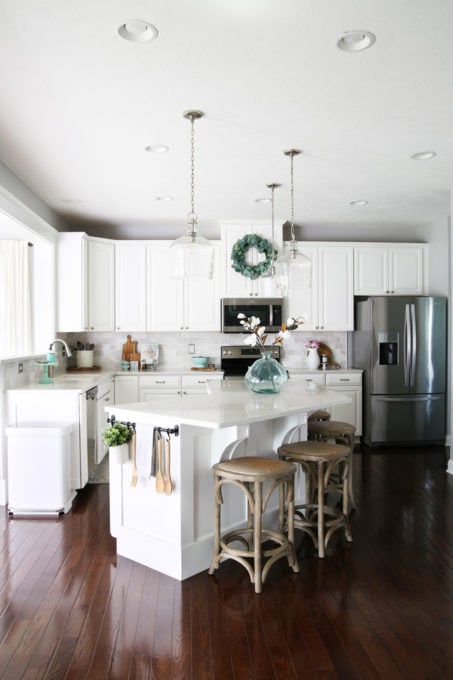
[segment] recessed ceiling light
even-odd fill
[[[349,202],[349,204],[352,206],[363,206],[368,204],[368,201],[366,200],[354,200]]]
[[[175,200],[174,196],[166,195],[168,196],[159,196],[154,200],[164,202],[169,202]]]
[[[255,199],[255,202],[260,203],[271,203],[273,199],[266,197],[263,198],[259,198]]]
[[[338,48],[347,52],[356,52],[364,50],[372,46],[376,39],[375,35],[369,31],[359,30],[351,30],[346,32],[337,43]]]
[[[149,145],[145,147],[145,151],[152,153],[164,153],[169,151],[169,147],[166,145],[160,144],[157,144],[153,145]]]
[[[79,204],[83,202],[79,199],[63,198],[61,200],[62,203],[69,204]]]
[[[412,159],[417,160],[425,160],[430,159],[436,156],[436,152],[431,150],[432,151],[425,151],[416,153],[411,156]]]
[[[154,25],[142,20],[130,20],[122,24],[118,29],[118,34],[126,40],[134,42],[143,42],[152,41],[156,39],[158,35],[158,30]]]

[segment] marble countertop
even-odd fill
[[[296,378],[287,383],[280,393],[260,395],[250,392],[240,380],[211,381],[208,385],[208,393],[198,396],[191,395],[188,399],[177,397],[163,400],[158,398],[145,402],[130,404],[107,406],[106,411],[118,420],[153,424],[160,419],[170,419],[176,423],[216,429],[266,420],[303,412],[311,412],[317,409],[350,402],[350,397],[315,385],[308,387],[305,380]]]

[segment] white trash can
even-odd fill
[[[15,515],[21,514],[28,515],[55,514],[66,513],[71,507],[76,491],[70,488],[71,482],[71,440],[75,427],[74,423],[68,424],[43,422],[13,424],[5,428],[7,439],[9,513]]]

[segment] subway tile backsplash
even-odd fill
[[[131,332],[132,340],[136,340],[138,353],[142,344],[159,343],[159,370],[186,370],[192,367],[189,345],[194,345],[195,355],[209,356],[211,362],[220,368],[220,346],[225,345],[242,345],[245,336],[241,334],[225,334],[210,332],[135,333]],[[332,350],[333,360],[343,367],[347,367],[347,332],[328,332],[316,333],[297,330],[291,333],[290,338],[283,344],[282,361],[289,370],[306,369],[304,342],[309,339],[315,339],[325,344]],[[127,333],[70,333],[58,335],[72,346],[76,346],[77,341],[95,343],[94,363],[104,369],[119,370],[122,356],[122,348],[127,339]],[[38,381],[42,370],[36,363],[34,359],[22,359],[5,363],[4,368],[5,389],[15,388]],[[66,359],[62,359],[60,347],[55,347],[57,363],[56,375],[66,370]],[[23,372],[18,374],[18,362],[23,363]],[[69,361],[75,365],[75,357]]]

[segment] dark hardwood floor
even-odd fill
[[[0,599],[0,677],[4,680],[47,678],[200,680],[211,678],[221,680],[329,678],[393,678],[430,679],[453,678],[453,476],[446,474],[446,451],[442,449],[377,452],[363,449],[354,455],[357,510],[350,516],[354,541],[348,545],[339,534],[324,560],[318,560],[308,539],[300,540],[298,548],[300,574],[292,573],[283,559],[272,568],[261,595],[256,595],[243,568],[231,561],[224,562],[213,577],[204,572],[181,583],[116,555],[108,527],[108,485],[93,485],[81,492],[75,508],[62,519],[8,519],[6,512],[1,512]]]

